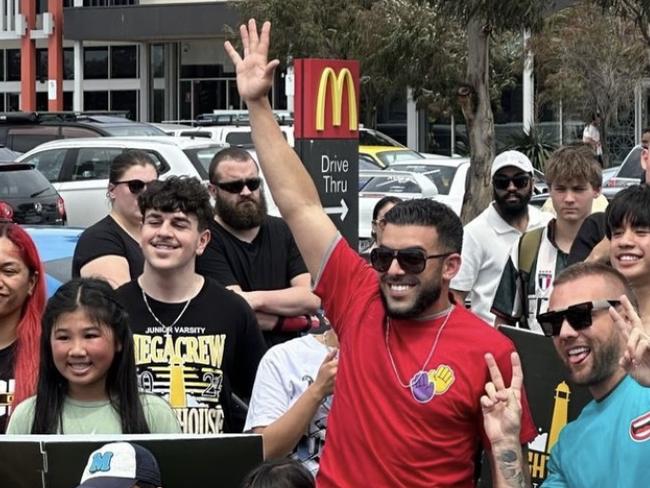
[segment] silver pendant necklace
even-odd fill
[[[151,308],[146,294],[143,288],[141,289],[143,300],[148,311],[155,321],[166,330],[168,334],[170,333],[172,328],[177,324],[188,308],[193,298],[193,296],[186,301],[184,306],[179,314],[169,327],[163,323],[154,313]]]
[[[440,336],[448,321],[454,307],[452,304],[449,308],[444,321],[440,327],[437,333],[431,349],[424,362],[421,368],[413,375],[408,383],[402,382],[396,367],[396,364],[390,349],[389,341],[390,331],[390,317],[386,316],[385,342],[388,355],[396,378],[399,384],[403,388],[410,389],[413,398],[420,403],[426,403],[432,399],[435,394],[435,388],[429,383],[428,372],[424,370],[432,357],[437,346]]]

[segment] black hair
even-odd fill
[[[648,133],[650,132],[650,127],[645,127],[641,130],[641,134]]]
[[[92,278],[76,278],[61,286],[48,301],[42,318],[41,357],[32,434],[50,434],[63,433],[62,417],[64,400],[68,390],[68,383],[55,366],[52,353],[51,338],[54,327],[62,315],[82,309],[94,323],[108,327],[112,330],[116,343],[122,346],[116,351],[106,376],[106,392],[109,397],[113,407],[119,414],[122,426],[122,433],[150,433],[138,392],[133,340],[127,312],[117,300],[116,294],[112,287],[104,280]]]
[[[250,472],[245,478],[242,484],[242,488],[315,488],[315,480],[309,471],[301,463],[289,458],[279,458],[281,459],[268,460],[264,462]]]
[[[607,238],[610,239],[614,230],[629,225],[633,227],[650,227],[650,186],[644,184],[642,185],[633,185],[618,192],[609,204],[605,212],[606,232]]]
[[[377,220],[379,213],[383,208],[389,204],[396,204],[402,201],[402,199],[396,196],[392,196],[388,195],[381,198],[375,205],[373,209],[372,215],[372,219],[373,223]],[[371,227],[371,237],[373,241],[376,241],[377,237],[374,227]]]
[[[143,219],[147,210],[153,209],[164,212],[175,212],[180,211],[186,214],[194,214],[197,218],[199,231],[207,229],[213,217],[213,209],[210,203],[209,193],[201,181],[194,177],[182,176],[171,176],[166,179],[152,182],[138,197],[138,203]]]
[[[158,174],[158,169],[152,157],[144,151],[135,149],[128,149],[114,158],[110,165],[109,176],[109,182],[114,183],[120,180],[128,169],[134,166],[144,166],[151,165],[156,171],[157,176]]]
[[[217,183],[216,175],[217,167],[222,161],[229,160],[233,160],[239,162],[245,162],[252,161],[258,170],[259,172],[259,168],[256,162],[249,152],[244,149],[237,147],[228,147],[217,152],[214,156],[210,164],[208,173],[210,182],[214,184]]]
[[[372,216],[372,220],[376,220],[380,211],[387,205],[393,203],[391,204],[396,204],[403,201],[400,197],[390,196],[385,196],[380,199],[375,205],[373,209]]]
[[[402,226],[407,225],[413,225],[434,227],[438,235],[438,242],[444,247],[446,251],[460,253],[462,248],[463,232],[463,227],[460,218],[455,214],[451,208],[444,204],[428,199],[413,199],[398,203],[384,215],[385,224],[390,224]]]

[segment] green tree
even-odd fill
[[[471,220],[487,206],[491,199],[489,168],[495,155],[494,119],[492,105],[498,73],[505,73],[500,82],[512,82],[508,69],[495,70],[497,60],[502,61],[501,68],[506,66],[516,44],[509,32],[520,32],[524,26],[537,27],[545,1],[537,0],[467,0],[460,2],[456,0],[329,0],[325,2],[312,0],[244,0],[240,6],[243,17],[256,17],[270,20],[275,24],[271,55],[284,60],[288,56],[353,58],[360,60],[362,73],[362,93],[364,120],[373,121],[372,108],[389,95],[408,86],[413,87],[419,104],[442,114],[458,106],[466,122],[470,148],[471,167],[462,214],[464,222]],[[508,42],[495,44],[499,47],[490,55],[496,41],[504,39]]]
[[[587,121],[590,113],[597,111],[601,113],[601,137],[605,159],[607,162],[608,149],[606,145],[608,129],[616,124],[620,116],[626,116],[633,107],[635,86],[646,70],[646,63],[642,62],[646,48],[637,33],[634,22],[617,14],[613,7],[605,9],[594,8],[593,2],[584,0],[569,8],[558,12],[547,20],[545,28],[532,37],[530,47],[535,55],[540,90],[538,104],[562,100],[565,113],[579,114]]]

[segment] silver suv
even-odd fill
[[[59,140],[43,144],[22,155],[17,161],[33,164],[52,183],[65,202],[69,226],[87,227],[104,217],[111,210],[106,196],[110,164],[115,157],[127,149],[138,149],[146,152],[156,161],[161,179],[171,175],[185,175],[194,176],[204,180],[208,180],[208,167],[215,153],[228,146],[204,139],[179,138],[167,136],[157,137],[126,137],[122,138],[106,137]]]

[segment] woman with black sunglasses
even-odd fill
[[[145,152],[137,150],[128,150],[115,158],[111,164],[107,194],[111,207],[110,214],[83,232],[75,249],[72,266],[72,277],[99,277],[105,279],[115,288],[135,279],[142,273],[144,260],[139,243],[142,218],[138,205],[138,195],[146,188],[147,184],[157,179],[158,175],[154,160]]]

